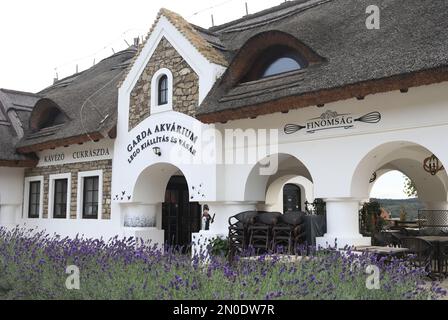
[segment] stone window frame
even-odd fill
[[[77,220],[85,220],[87,221],[92,220],[102,220],[103,212],[102,210],[103,206],[103,170],[94,170],[92,171],[88,171],[78,172],[78,178],[77,183],[78,181],[77,192]],[[89,177],[98,177],[98,189],[99,187],[98,194],[98,219],[83,219],[84,184],[84,178]]]
[[[23,213],[22,215],[24,220],[30,220],[43,219],[44,195],[44,176],[34,176],[32,177],[26,177],[25,179],[24,192]],[[29,210],[30,186],[31,182],[40,182],[40,190],[39,217],[37,218],[29,218]]]
[[[161,68],[154,74],[151,80],[151,90],[150,113],[155,114],[174,110],[173,109],[173,77],[172,73],[169,69],[165,68]],[[158,98],[159,92],[158,93],[159,84],[159,80],[164,76],[166,76],[168,81],[168,96],[167,94],[168,99],[167,104],[162,105],[158,105],[159,97]]]
[[[50,175],[49,178],[48,202],[48,218],[51,219],[55,219],[53,216],[54,212],[54,200],[55,184],[55,180],[64,179],[68,180],[67,181],[67,201],[66,216],[65,220],[70,220],[71,196],[71,185],[72,181],[71,173],[66,173],[62,174],[58,174]],[[63,220],[65,219],[56,219],[58,220]]]

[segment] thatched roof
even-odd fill
[[[217,81],[213,89],[198,110],[198,118],[205,122],[216,122],[249,117],[350,98],[375,93],[428,84],[448,80],[448,37],[448,0],[378,0],[373,3],[369,0],[300,0],[287,2],[281,5],[211,29],[228,51],[230,60],[230,65],[223,77]],[[275,46],[275,41],[269,38],[272,32],[284,33],[291,36],[322,58],[321,63],[313,64],[308,68],[294,74],[287,74],[274,78],[248,84],[241,84],[241,78],[247,70],[259,57],[256,47],[268,41]],[[369,30],[366,26],[366,8],[372,4],[379,5],[380,11],[380,30]],[[250,42],[258,37],[258,41]]]

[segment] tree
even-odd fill
[[[409,197],[417,197],[417,190],[415,185],[413,181],[407,177],[405,175],[405,180],[404,193]]]

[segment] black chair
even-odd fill
[[[432,272],[431,267],[434,254],[434,249],[431,243],[427,241],[422,239],[409,237],[405,237],[400,240],[403,248],[407,248],[411,254],[415,255],[413,262],[416,267],[424,268],[428,273]]]
[[[272,227],[272,250],[275,251],[280,247],[286,247],[288,253],[295,253],[297,248],[298,244],[303,243],[306,236],[305,220],[304,218],[306,214],[303,212],[287,212],[279,217],[278,223]]]
[[[254,249],[255,249],[256,253],[260,253],[269,252],[272,247],[272,229],[277,223],[281,214],[277,212],[262,212],[255,216],[255,220],[253,224],[249,225],[248,230],[250,235],[249,246]]]
[[[439,256],[440,270],[438,270],[440,275],[445,276],[445,277],[448,276],[448,242],[441,242],[439,248]]]
[[[237,252],[240,253],[247,249],[249,241],[248,226],[254,223],[254,220],[258,213],[257,211],[245,211],[247,212],[242,212],[234,216],[230,217],[228,221],[229,225],[228,229],[229,231],[228,235],[229,249],[229,258],[233,260],[233,258]]]
[[[390,240],[389,245],[390,245],[394,247],[402,247],[402,243],[401,240],[405,238],[407,238],[407,236],[403,234],[399,233],[391,233],[389,237],[390,237],[389,242]]]

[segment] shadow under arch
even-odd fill
[[[391,171],[399,171],[410,178],[416,185],[419,190],[419,198],[429,201],[447,201],[447,187],[448,177],[445,171],[441,171],[435,177],[423,170],[423,160],[434,153],[422,145],[414,142],[406,141],[395,141],[381,144],[377,146],[370,151],[359,161],[351,179],[351,192],[354,197],[365,199],[369,198],[371,189],[371,185],[369,181],[373,173],[380,171],[381,174]]]
[[[153,203],[160,203],[164,202],[166,189],[171,178],[176,175],[184,176],[189,188],[191,179],[178,167],[172,164],[162,162],[164,163],[157,163],[149,166],[141,172],[135,184],[133,191],[133,198],[134,202],[155,204]]]
[[[285,153],[280,153],[268,156],[260,160],[254,165],[245,179],[244,194],[244,199],[247,201],[265,201],[269,182],[285,176],[302,176],[312,182],[314,181],[310,172],[304,162],[293,155]],[[270,174],[264,170],[265,168],[264,163],[269,163],[271,166],[274,162],[277,166],[277,170]]]

